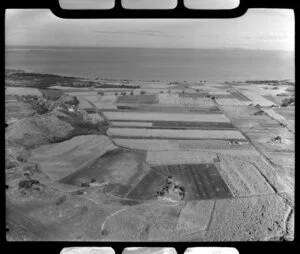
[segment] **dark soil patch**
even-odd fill
[[[207,93],[179,93],[179,97],[186,98],[196,98],[194,99],[200,98],[204,98],[209,94]]]
[[[115,88],[117,89],[122,88],[133,89],[137,89],[141,87],[137,85],[127,85],[123,84],[121,85],[107,84],[103,84],[101,85],[97,85],[96,88]]]
[[[40,91],[43,95],[45,97],[48,99],[56,100],[57,99],[63,95],[63,92],[58,90],[50,89],[39,89]]]
[[[153,170],[151,170],[126,196],[126,198],[134,199],[139,200],[148,200],[156,198],[157,194],[157,190],[158,191],[165,185],[165,181],[166,177],[160,173]]]
[[[250,101],[251,101],[251,100],[241,93],[237,91],[233,91],[235,92],[231,92],[231,95],[235,98],[242,101],[248,101],[246,102]]]
[[[173,178],[181,183],[185,190],[185,200],[188,201],[193,200],[214,199],[231,198],[232,195],[228,187],[222,178],[215,165],[213,164],[188,164],[186,165],[169,165],[153,167],[153,169],[167,176],[173,176]]]
[[[207,108],[188,108],[173,106],[165,107],[167,106],[158,106],[154,104],[150,105],[152,106],[142,106],[144,105],[132,106],[127,105],[125,106],[117,106],[118,109],[103,109],[100,111],[109,112],[128,112],[133,111],[154,112],[174,112],[178,113],[185,112],[194,112],[212,114],[210,113],[218,114],[222,114],[222,112],[216,107],[215,106]]]
[[[152,127],[158,127],[166,129],[171,129],[175,127],[182,128],[188,128],[209,130],[213,130],[220,129],[220,130],[227,129],[235,129],[235,127],[230,123],[222,123],[202,122],[190,122],[170,121],[154,121],[152,125],[154,126]]]
[[[277,98],[275,96],[269,95],[261,95],[261,96],[270,101],[274,103],[275,104],[280,104],[281,101]]]
[[[143,94],[145,95],[132,95],[120,96],[118,97],[116,102],[119,103],[131,103],[148,104],[154,104],[158,102],[156,95],[150,94],[152,95],[147,95]]]

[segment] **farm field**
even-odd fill
[[[8,87],[6,94],[6,120],[9,125],[6,132],[7,153],[11,156],[6,158],[7,200],[7,224],[10,229],[8,240],[37,240],[48,241],[60,239],[70,241],[242,241],[293,240],[295,173],[294,105],[281,106],[283,98],[277,96],[273,85],[229,82],[223,84],[171,83],[155,81],[126,81],[126,88],[122,88],[122,81],[108,81],[106,86],[77,87],[56,85],[42,90],[26,87]],[[78,134],[66,140],[50,141],[29,148],[22,146],[28,130],[23,129],[22,140],[18,142],[18,135],[8,136],[14,123],[23,122],[37,112],[19,97],[30,95],[56,101],[52,104],[61,121],[80,113],[84,121],[79,127],[90,130],[89,134]],[[79,104],[73,105],[57,101],[60,94],[76,99]],[[292,97],[295,91],[287,86],[283,90]],[[92,131],[100,127],[105,124],[105,131],[100,134]],[[41,114],[46,120],[49,112]]]

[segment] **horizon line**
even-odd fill
[[[229,50],[239,50],[260,51],[282,51],[293,52],[296,50],[294,49],[267,49],[253,48],[233,47],[225,47],[205,48],[194,48],[188,47],[190,48],[184,47],[148,47],[138,46],[134,47],[130,46],[93,46],[87,45],[83,46],[79,46],[53,45],[5,45],[5,49],[11,47],[25,47],[54,48],[116,48],[141,49],[185,49],[185,50],[189,49],[194,50],[218,50],[222,49]]]

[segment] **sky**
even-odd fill
[[[115,0],[59,0],[59,5],[60,3],[61,8],[66,9],[109,9],[113,8],[115,4]]]
[[[119,19],[62,19],[55,16],[50,10],[44,9],[11,9],[6,10],[5,23],[5,42],[7,46],[52,46],[75,47],[130,47],[153,48],[235,48],[269,50],[294,50],[294,15],[293,10],[275,9],[250,9],[241,17],[229,19]]]
[[[238,7],[240,1],[238,0],[184,0],[184,5],[189,8],[194,9],[233,9],[237,7]]]

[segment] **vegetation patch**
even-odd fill
[[[294,105],[295,101],[295,98],[286,98],[282,100],[282,104],[281,105],[282,107],[286,107],[292,105]]]

